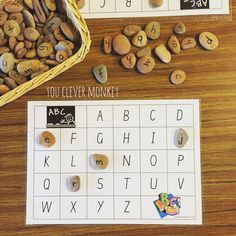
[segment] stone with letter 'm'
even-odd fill
[[[103,170],[107,168],[109,161],[107,156],[102,154],[91,154],[89,158],[89,162],[92,168],[96,170]]]

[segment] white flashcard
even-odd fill
[[[229,0],[164,0],[162,6],[153,6],[150,0],[85,0],[85,6],[81,10],[81,12],[85,18],[111,18],[134,17],[148,17],[171,16],[197,15],[229,14],[230,4]]]
[[[27,209],[26,224],[202,224],[201,162],[200,157],[200,115],[199,100],[136,100],[110,101],[44,101],[28,102],[28,135],[27,170]]]

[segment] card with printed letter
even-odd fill
[[[142,100],[120,101],[82,101],[28,102],[28,142],[27,165],[27,224],[202,224],[201,162],[200,157],[200,123],[199,100]]]
[[[230,14],[230,4],[229,0],[167,0],[163,1],[162,5],[158,5],[152,4],[150,0],[86,0],[84,7],[80,10],[85,18],[110,18],[133,17],[143,17],[166,16],[172,16],[193,15],[197,15]]]

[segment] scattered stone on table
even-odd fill
[[[133,45],[137,47],[145,47],[147,43],[148,39],[147,41],[147,36],[145,31],[139,31],[134,37],[133,35],[132,41]]]
[[[2,95],[10,91],[9,87],[8,86],[4,84],[0,84],[0,95]]]
[[[136,53],[136,56],[139,58],[145,56],[151,56],[151,48],[148,46],[140,50]]]
[[[174,33],[181,35],[185,33],[186,31],[186,27],[184,23],[182,22],[177,23],[174,27],[173,32],[174,30]]]
[[[102,64],[100,64],[93,67],[93,72],[94,76],[98,82],[102,84],[106,83],[108,79],[108,75],[106,66]]]
[[[131,49],[131,45],[127,37],[124,35],[118,34],[120,35],[118,35],[113,38],[112,45],[113,43],[113,48],[114,52],[115,52],[119,55],[124,55],[128,53]]]
[[[150,22],[146,25],[145,30],[146,34],[148,38],[154,40],[160,37],[160,26],[159,22],[155,21],[151,21],[153,22]]]
[[[218,48],[219,44],[218,38],[213,33],[207,32],[202,32],[199,36],[199,41],[202,47],[206,49],[207,50],[216,50],[214,49]]]
[[[163,62],[166,63],[170,63],[171,61],[171,54],[163,44],[161,44],[155,48],[155,53],[158,58]]]
[[[40,134],[39,138],[39,142],[42,146],[47,147],[48,147],[48,148],[53,146],[56,142],[56,138],[55,138],[54,134],[48,131],[44,131]]]
[[[186,78],[187,77],[185,72],[181,70],[175,70],[177,71],[173,71],[170,76],[170,80],[173,84],[178,85],[182,84],[185,80]]]
[[[163,1],[165,0],[149,0],[149,2],[152,6],[157,7],[159,7],[163,5]]]
[[[136,35],[138,32],[142,30],[140,26],[138,25],[129,25],[125,26],[123,30],[123,34],[128,37]]]
[[[154,69],[155,65],[155,59],[154,61],[153,57],[149,56],[144,56],[140,58],[137,63],[137,68],[141,74],[142,73],[145,74],[150,72]]]
[[[73,177],[68,177],[67,180],[67,184],[66,182],[67,186],[67,189],[71,192],[77,192],[80,188],[80,177],[78,176],[71,176]]]
[[[105,36],[103,41],[103,45],[104,51],[106,54],[110,54],[112,51],[112,37],[108,35],[109,36]]]
[[[106,169],[109,163],[109,160],[107,156],[102,154],[93,154],[89,156],[89,162],[91,167],[96,170],[102,170]]]
[[[176,147],[181,148],[183,148],[187,142],[189,138],[187,133],[184,129],[180,128],[181,129],[177,129],[175,133],[174,142],[176,146]]]
[[[129,69],[133,69],[135,67],[136,63],[136,56],[132,53],[130,53],[126,55],[121,59],[121,62],[124,67],[124,68]]]
[[[184,50],[190,49],[196,47],[196,40],[193,38],[189,37],[184,39],[181,41],[181,48]]]
[[[180,53],[181,47],[180,49],[180,44],[176,36],[171,36],[168,41],[168,46],[171,50],[172,52],[176,54]]]

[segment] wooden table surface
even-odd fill
[[[211,31],[218,36],[220,43],[220,48],[213,52],[203,51],[199,46],[194,49],[183,52],[179,55],[173,56],[173,61],[167,66],[158,61],[154,71],[147,75],[140,75],[135,70],[127,71],[118,64],[119,57],[112,55],[104,55],[101,51],[100,46],[103,36],[107,34],[114,35],[121,31],[123,26],[130,23],[144,25],[151,19],[145,18],[135,19],[103,20],[89,20],[88,23],[93,41],[91,51],[83,62],[49,82],[25,95],[16,101],[1,108],[0,121],[0,235],[131,235],[140,235],[144,236],[163,235],[236,235],[236,30],[236,1],[233,2],[233,21],[221,20],[217,22],[205,21],[191,22],[189,18],[185,18],[187,29],[187,36],[195,36],[204,31]],[[119,94],[118,98],[102,98],[106,99],[169,99],[188,98],[201,99],[201,113],[202,125],[201,134],[203,209],[203,226],[124,225],[106,225],[30,226],[25,226],[26,176],[26,144],[27,124],[26,109],[27,101],[36,100],[95,99],[93,98],[68,98],[56,97],[52,98],[47,96],[47,87],[80,86],[102,86],[95,82],[91,73],[92,65],[103,63],[107,65],[109,73],[109,81],[105,86],[119,86]],[[171,34],[172,28],[176,18],[158,18],[162,27],[162,33],[161,38],[150,43],[152,47],[166,41]],[[169,83],[168,78],[169,73],[175,69],[184,69],[189,77],[182,86],[174,86]]]

